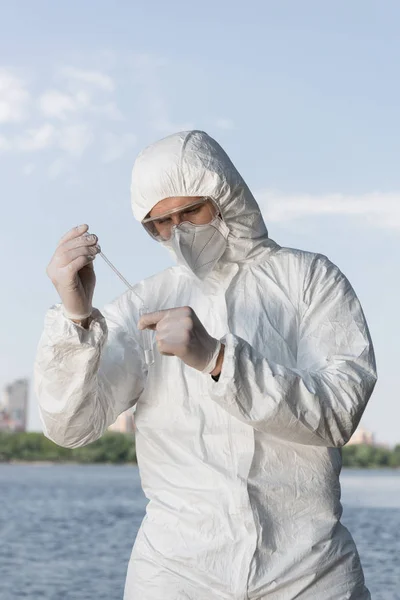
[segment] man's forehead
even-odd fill
[[[166,198],[162,200],[155,205],[150,212],[150,216],[154,217],[155,216],[163,214],[171,210],[182,207],[183,208],[187,205],[192,203],[197,200],[201,200],[203,198],[200,196],[180,196],[178,197],[172,197]]]

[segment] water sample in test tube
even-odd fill
[[[141,331],[142,346],[144,353],[145,361],[148,366],[152,365],[154,362],[154,355],[152,337],[152,331],[148,329],[145,329]],[[149,312],[148,307],[144,305],[143,299],[139,295],[133,288],[131,285],[116,268],[103,253],[101,250],[99,254],[108,265],[116,274],[121,280],[133,293],[138,299],[140,301],[139,314],[140,317],[145,314]]]
[[[142,339],[142,343],[144,351],[145,361],[148,366],[154,363],[154,354],[152,340],[152,331],[148,329],[141,330]],[[147,306],[146,307],[143,303],[139,311],[139,317],[150,312]]]

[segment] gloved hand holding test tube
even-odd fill
[[[142,342],[145,360],[146,364],[149,366],[154,363],[154,354],[152,340],[152,334],[151,330],[147,329],[143,329],[141,332]],[[104,254],[101,250],[99,254],[107,264],[115,273],[121,280],[132,292],[136,296],[140,302],[139,316],[141,316],[149,312],[150,312],[142,299],[133,288],[131,284],[129,283]]]

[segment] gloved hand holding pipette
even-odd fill
[[[47,274],[58,292],[62,302],[64,314],[69,318],[76,321],[82,321],[88,318],[92,312],[92,302],[96,280],[93,264],[93,260],[100,251],[97,235],[88,234],[88,225],[82,224],[72,229],[62,237],[47,268]]]
[[[47,268],[47,273],[57,290],[61,299],[64,313],[68,318],[85,326],[93,310],[92,302],[96,280],[93,265],[93,261],[97,254],[101,255],[104,260],[129,289],[136,295],[140,303],[140,316],[149,312],[143,301],[134,290],[130,284],[101,251],[97,236],[88,232],[88,225],[84,224],[74,228],[62,237],[52,258]],[[142,330],[141,334],[143,351],[146,364],[151,365],[154,361],[152,342],[152,333],[148,330]]]

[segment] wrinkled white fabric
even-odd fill
[[[88,331],[66,319],[58,305],[49,310],[35,363],[35,382],[45,434],[61,446],[76,447],[96,440],[123,410],[135,405],[137,455],[143,489],[149,501],[132,553],[126,581],[125,600],[369,600],[358,554],[350,533],[341,523],[340,483],[341,446],[347,442],[357,426],[376,381],[374,353],[361,306],[345,275],[323,255],[281,247],[269,239],[258,205],[235,168],[217,143],[202,132],[188,132],[169,137],[142,152],[134,166],[132,188],[133,210],[139,221],[165,196],[212,195],[230,230],[226,251],[211,274],[202,283],[184,267],[173,267],[140,283],[135,288],[151,310],[190,305],[211,335],[225,343],[225,357],[219,382],[185,365],[180,359],[155,353],[155,363],[147,372],[136,326],[139,308],[135,297],[129,290],[101,312],[95,311]]]
[[[172,233],[171,238],[162,242],[167,248],[171,248],[178,264],[185,265],[200,279],[204,279],[213,269],[225,251],[227,244],[227,238],[229,234],[229,229],[220,217],[216,216],[210,223],[206,224],[198,225],[188,222],[184,222],[179,225],[172,228]]]

